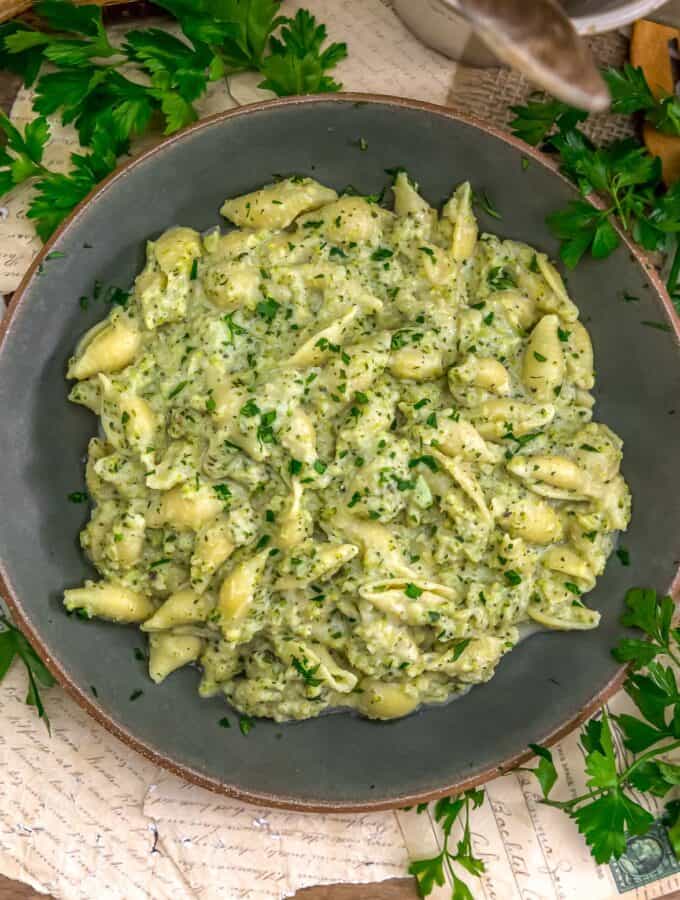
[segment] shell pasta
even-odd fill
[[[559,274],[545,255],[525,245],[478,231],[469,183],[460,185],[440,212],[429,206],[405,172],[394,178],[394,212],[357,195],[341,195],[309,178],[293,177],[225,202],[221,211],[237,228],[203,234],[177,226],[147,244],[147,262],[128,299],[82,337],[68,366],[72,399],[96,413],[102,429],[89,445],[86,480],[93,507],[80,543],[102,578],[65,591],[66,609],[140,627],[149,639],[149,676],[157,683],[188,663],[200,668],[200,696],[222,694],[242,713],[282,720],[315,717],[328,708],[348,708],[380,720],[406,715],[424,703],[441,702],[491,677],[502,656],[518,644],[524,625],[575,631],[599,624],[586,599],[630,516],[630,494],[620,471],[622,441],[607,426],[593,421],[594,362],[590,338]]]

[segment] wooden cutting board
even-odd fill
[[[630,58],[632,65],[642,68],[650,87],[656,96],[674,93],[676,79],[670,49],[675,46],[680,57],[680,29],[657,24],[644,20],[635,23],[631,39]],[[680,137],[663,134],[645,123],[643,130],[643,139],[651,154],[659,157],[662,161],[664,179],[668,185],[680,178]]]

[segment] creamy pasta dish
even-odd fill
[[[425,202],[405,171],[394,180],[394,212],[356,194],[341,195],[309,178],[293,177],[224,203],[221,212],[237,228],[205,234],[175,226],[147,245],[147,262],[132,290],[83,338],[70,361],[71,399],[91,409],[101,420],[101,434],[90,441],[86,477],[93,510],[80,542],[102,579],[65,592],[66,609],[138,626],[148,635],[150,677],[157,683],[187,663],[201,666],[200,695],[221,694],[241,713],[280,720],[309,718],[344,706],[378,719],[404,716],[423,703],[441,702],[491,677],[502,656],[516,646],[528,626],[576,630],[596,627],[600,615],[584,601],[630,517],[630,494],[619,469],[622,441],[607,426],[592,421],[594,373],[591,341],[560,276],[545,255],[519,243],[478,232],[469,183],[461,184],[439,214]]]

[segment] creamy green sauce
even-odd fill
[[[404,173],[396,176],[394,213],[356,196],[342,196],[308,179],[290,179],[225,203],[222,211],[239,229],[202,236],[187,228],[172,228],[148,246],[148,261],[128,302],[84,337],[70,363],[71,397],[100,416],[102,433],[90,443],[86,482],[95,507],[80,542],[103,579],[65,592],[65,606],[119,622],[137,622],[150,638],[150,677],[159,682],[182,664],[200,663],[202,697],[222,692],[240,712],[282,720],[313,717],[330,707],[350,707],[377,719],[405,715],[422,702],[439,702],[491,677],[500,658],[518,643],[522,623],[557,629],[595,628],[600,616],[583,602],[612,550],[614,533],[628,525],[631,498],[620,472],[621,440],[606,426],[592,422],[594,373],[590,340],[558,273],[545,256],[522,244],[478,233],[468,184],[461,185],[440,214],[428,206]]]

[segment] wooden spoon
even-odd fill
[[[531,80],[548,92],[575,107],[590,111],[602,111],[609,107],[609,93],[588,49],[577,33],[568,17],[555,0],[440,0],[442,4],[451,8],[467,19],[499,59],[520,70]]]

